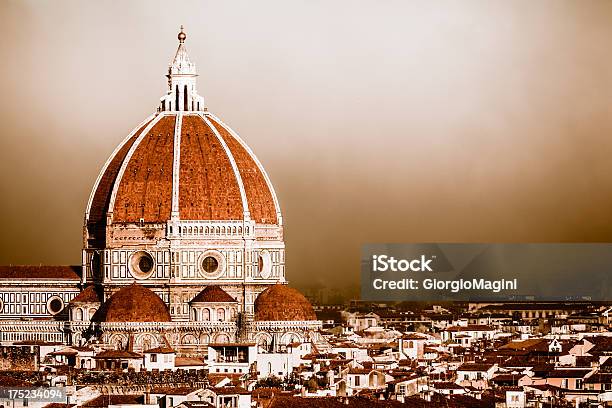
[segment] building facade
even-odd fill
[[[76,345],[95,342],[114,348],[139,350],[168,345],[187,352],[204,350],[206,344],[244,341],[254,342],[266,347],[278,347],[295,341],[316,340],[320,326],[310,304],[300,292],[287,286],[285,275],[285,250],[282,213],[273,186],[262,165],[244,141],[220,119],[209,111],[197,90],[195,65],[190,59],[185,46],[186,35],[181,29],[177,51],[168,69],[168,88],[155,113],[140,123],[111,154],[95,182],[86,207],[83,231],[82,266],[0,267],[0,339],[3,343],[30,340],[58,341]]]

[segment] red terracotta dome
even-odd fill
[[[205,288],[189,302],[191,303],[208,303],[229,302],[234,303],[237,301],[232,297],[224,290],[220,286],[214,285],[210,285]]]
[[[275,284],[259,294],[255,301],[254,307],[255,309],[255,320],[262,321],[306,321],[317,320],[316,315],[310,302],[297,290],[286,285],[280,284]]]
[[[131,133],[109,158],[96,182],[88,203],[86,214],[86,227],[93,247],[105,241],[105,228],[108,219],[114,224],[144,223],[164,223],[170,219],[173,208],[173,196],[178,195],[174,205],[176,214],[180,220],[242,220],[249,218],[259,224],[280,225],[280,211],[275,193],[264,169],[245,143],[228,127],[208,111],[196,112],[169,112],[159,112],[146,120]]]
[[[101,288],[97,287],[91,284],[82,291],[74,298],[70,302],[71,304],[82,303],[100,303],[100,296]]]
[[[150,290],[136,283],[121,289],[110,297],[100,308],[93,317],[92,321],[105,322],[171,322],[171,317],[166,305],[160,297]]]

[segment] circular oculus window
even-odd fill
[[[129,259],[128,266],[131,274],[137,279],[146,279],[152,275],[154,271],[155,262],[152,256],[148,252],[144,251],[137,251],[131,255]]]
[[[225,263],[223,255],[219,252],[215,250],[208,250],[201,254],[198,261],[199,271],[200,275],[208,279],[212,279],[217,278],[222,275],[224,271]]]
[[[51,315],[55,315],[59,313],[63,310],[64,306],[64,303],[62,299],[58,296],[51,296],[47,301],[47,308],[49,312]]]

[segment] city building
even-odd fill
[[[144,351],[167,347],[184,354],[203,352],[210,343],[254,342],[270,352],[295,342],[318,341],[318,331],[321,326],[309,301],[297,290],[289,287],[285,278],[285,249],[281,209],[271,181],[260,162],[239,135],[207,109],[204,98],[198,94],[196,65],[190,60],[185,44],[186,35],[181,28],[178,48],[166,74],[168,87],[155,113],[141,122],[110,155],[93,186],[84,214],[82,264],[78,266],[0,266],[0,340],[4,345],[30,339],[74,346],[89,344],[136,354],[96,356],[98,365],[124,365]],[[160,365],[151,360],[156,355],[147,353],[146,366]]]

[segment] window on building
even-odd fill
[[[184,85],[184,108],[183,110],[187,111],[189,106],[188,101],[188,90],[187,85]]]
[[[355,376],[355,386],[359,386],[360,384],[360,378],[359,376]]]
[[[157,362],[157,354],[151,354],[151,362]]]
[[[206,273],[212,273],[216,272],[219,266],[219,264],[216,258],[211,256],[208,256],[203,259],[202,263],[202,267]]]

